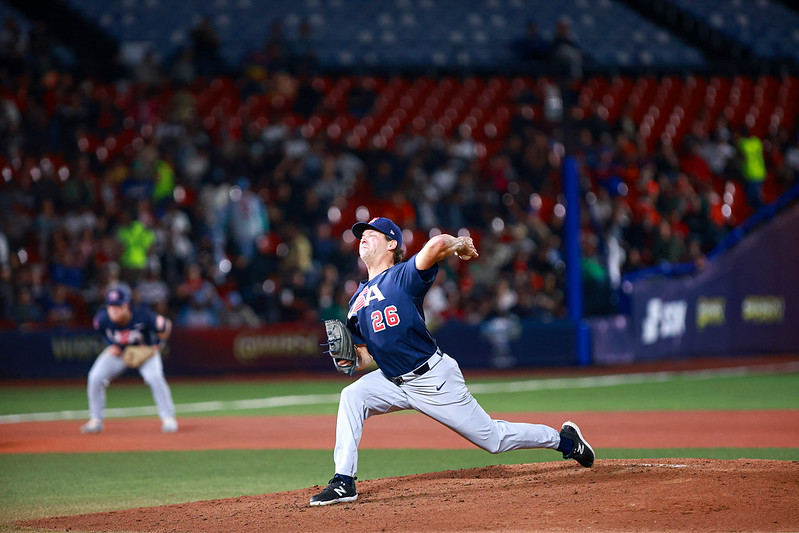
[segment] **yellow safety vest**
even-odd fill
[[[765,180],[766,176],[766,171],[761,139],[754,137],[744,138],[740,139],[739,146],[744,157],[743,166],[743,172],[744,176],[748,181],[761,182]]]

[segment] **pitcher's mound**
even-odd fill
[[[280,493],[84,515],[31,520],[17,523],[23,526],[61,530],[147,532],[197,532],[224,531],[229,533],[267,531],[551,531],[799,531],[799,462],[750,460],[727,461],[695,459],[599,460],[588,470],[571,461],[495,466],[358,482],[358,502],[309,508],[308,501],[322,486]]]

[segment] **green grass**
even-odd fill
[[[516,392],[474,393],[476,397],[489,412],[563,411],[668,410],[703,409],[799,409],[799,373],[789,373],[700,379],[690,376],[675,376],[661,382],[637,383],[609,386]],[[181,416],[307,414],[335,414],[336,402],[330,399],[326,403],[240,410],[228,409],[213,412],[180,413],[180,404],[213,401],[228,402],[242,400],[299,395],[335,395],[350,381],[340,379],[317,381],[204,381],[200,382],[178,381],[171,384],[174,399]],[[8,386],[0,389],[0,415],[87,409],[85,384],[52,386]],[[141,381],[125,380],[108,388],[108,408],[153,405],[149,390]],[[480,386],[502,384],[504,380],[481,379],[467,382],[478,391]]]
[[[759,409],[799,409],[799,374],[763,375],[739,377],[720,377],[712,379],[700,380],[684,377],[676,377],[663,382],[634,384],[570,390],[566,399],[562,391],[544,391],[483,395],[475,395],[487,410],[500,412],[584,410],[600,411],[637,410],[692,410],[727,409],[736,410]]]
[[[0,523],[28,518],[96,512],[266,493],[325,485],[331,473],[331,452],[312,450],[225,450],[212,451],[64,454],[22,454],[0,455],[0,502]],[[521,450],[495,456],[480,450],[368,450],[361,451],[359,459],[362,480],[477,467],[495,464],[514,464],[560,460],[559,454],[546,450]],[[799,460],[799,449],[722,449],[603,449],[598,459],[629,458],[673,458],[696,457],[723,459],[752,458],[788,460]]]
[[[11,520],[158,505],[297,489],[326,483],[332,473],[332,450],[226,450],[214,451],[64,454],[0,454],[0,531]],[[660,381],[580,388],[569,382],[557,389],[520,392],[476,392],[475,396],[489,412],[562,411],[757,409],[799,409],[799,373],[742,376],[719,376],[703,379],[690,375],[679,375]],[[172,380],[171,387],[181,417],[180,405],[212,401],[231,401],[299,395],[333,395],[326,403],[255,409],[227,409],[197,416],[312,414],[335,414],[335,395],[349,382],[343,378],[317,381],[227,380],[204,381]],[[546,450],[522,450],[494,456],[477,449],[469,450],[362,450],[359,462],[360,478],[370,479],[481,466],[558,460],[560,455]],[[3,386],[0,390],[0,415],[87,409],[84,383],[59,385]],[[799,449],[720,448],[716,449],[600,449],[598,459],[696,457],[724,459],[754,458],[799,461]],[[148,387],[134,377],[112,385],[108,392],[108,407],[133,407],[153,405]],[[539,382],[523,378],[508,380],[481,378],[467,381],[477,391],[512,381],[529,381],[535,385],[554,383],[550,381]],[[13,426],[0,424],[0,445],[3,433],[13,430]]]

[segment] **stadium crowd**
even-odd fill
[[[708,125],[699,118],[679,147],[663,141],[650,151],[629,113],[609,124],[598,105],[584,117],[563,92],[564,122],[559,124],[517,110],[500,148],[484,155],[463,129],[446,136],[434,128],[405,131],[389,146],[352,147],[283,120],[291,113],[306,117],[324,111],[323,95],[313,86],[313,52],[301,48],[302,68],[291,72],[290,49],[276,36],[248,57],[235,76],[201,77],[215,54],[190,48],[167,66],[148,56],[127,78],[104,84],[59,65],[48,34],[38,24],[27,35],[9,18],[0,34],[0,323],[7,327],[87,325],[110,284],[122,281],[132,286],[136,299],[175,319],[178,327],[254,326],[293,320],[311,321],[345,316],[349,296],[364,276],[349,228],[356,217],[389,216],[408,232],[408,251],[412,253],[432,231],[471,231],[482,257],[476,263],[446,262],[425,304],[431,325],[453,318],[474,321],[498,315],[549,320],[566,316],[562,228],[565,210],[560,195],[560,170],[564,152],[578,157],[584,202],[582,231],[582,267],[587,314],[612,313],[623,274],[664,262],[700,262],[736,223],[725,195],[744,188],[751,208],[763,202],[762,180],[748,176],[748,157],[761,157],[766,171],[782,188],[798,180],[799,146],[796,132],[778,130],[759,140],[723,121]],[[204,87],[233,86],[243,101],[253,94],[269,101],[263,117],[240,115],[237,120],[212,120],[198,112]],[[364,83],[350,94],[347,107],[353,116],[370,114],[377,96]],[[741,148],[752,138],[754,156]]]

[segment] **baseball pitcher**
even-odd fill
[[[361,283],[350,301],[347,324],[326,322],[329,347],[337,370],[352,375],[356,366],[363,369],[374,361],[378,367],[342,390],[338,412],[334,455],[335,474],[325,489],[310,500],[312,507],[356,500],[355,475],[357,471],[358,449],[365,420],[370,416],[406,409],[415,409],[446,425],[476,445],[492,453],[531,448],[551,448],[587,467],[593,466],[594,452],[574,422],[566,421],[560,431],[546,425],[510,422],[492,419],[471,395],[456,361],[440,349],[426,326],[423,311],[423,299],[436,278],[439,262],[453,254],[465,261],[479,256],[471,238],[442,234],[430,239],[416,255],[403,262],[401,229],[390,219],[378,217],[367,223],[356,223],[351,230],[360,239],[359,254],[367,268],[369,278]]]

